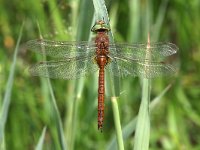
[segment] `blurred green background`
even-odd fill
[[[92,75],[78,80],[51,80],[51,82],[64,131],[60,131],[58,127],[58,120],[56,115],[55,106],[52,102],[47,79],[36,77],[32,77],[27,71],[27,67],[32,64],[42,60],[42,57],[26,49],[25,43],[29,40],[39,38],[39,27],[43,38],[49,39],[70,41],[81,40],[88,41],[90,34],[94,11],[92,1],[84,0],[33,0],[25,1],[11,0],[13,1],[0,0],[0,7],[0,105],[2,110],[3,99],[7,90],[6,86],[13,61],[14,51],[22,24],[24,21],[24,26],[15,68],[15,74],[7,120],[4,132],[4,149],[11,150],[21,150],[34,149],[37,144],[43,129],[46,125],[46,131],[44,145],[43,149],[49,149],[53,150],[61,149],[60,138],[60,132],[65,134],[66,144],[69,149],[84,150],[116,149],[116,144],[112,145],[112,141],[115,135],[115,131],[109,94],[109,92],[106,93],[105,120],[103,134],[97,130],[97,74]],[[173,83],[170,89],[153,109],[151,112],[151,130],[150,149],[155,150],[200,150],[200,82],[199,78],[200,74],[200,0],[160,0],[156,1],[138,0],[107,0],[106,4],[109,14],[111,26],[114,35],[115,41],[130,43],[147,41],[147,34],[150,30],[151,37],[151,41],[167,41],[176,44],[179,48],[179,58],[180,66],[178,74],[171,78],[160,78],[152,80],[152,91],[151,95],[152,99],[159,95],[169,84]],[[118,102],[121,119],[122,129],[135,118],[139,109],[141,97],[141,86],[139,78],[128,77],[120,81],[121,96]],[[126,131],[127,138],[124,139],[125,149],[132,149],[134,140],[134,125]]]

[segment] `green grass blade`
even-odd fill
[[[61,16],[59,12],[59,9],[57,9],[57,1],[55,0],[50,0],[52,1],[48,1],[50,9],[51,10],[53,11],[51,14],[54,21],[55,28],[58,30],[58,33],[62,33],[65,28],[64,29],[64,25],[63,25]],[[66,37],[67,36],[61,35],[59,35],[59,38],[65,39]]]
[[[196,125],[200,126],[200,117],[197,111],[198,110],[193,109],[192,104],[191,106],[190,100],[186,95],[186,93],[184,92],[182,87],[181,86],[176,89],[177,90],[176,92],[178,99],[179,103],[181,104],[183,108],[186,113],[185,115],[193,121]]]
[[[150,129],[150,121],[149,110],[150,92],[150,80],[148,79],[143,79],[142,94],[142,99],[139,111],[137,122],[136,128],[135,139],[134,144],[135,142],[134,149],[135,150],[147,150],[149,149],[149,145]]]
[[[122,128],[123,139],[125,140],[129,138],[134,132],[136,128],[137,118],[138,118],[137,116],[131,120],[127,125]],[[160,103],[162,98],[167,92],[170,88],[171,88],[172,84],[169,84],[160,94],[151,101],[150,105],[149,109],[150,107],[150,112],[152,112],[156,106]],[[117,142],[116,137],[112,137],[112,138],[109,143],[107,147],[107,150],[113,150],[117,149]]]
[[[153,108],[155,108],[156,105],[158,105],[158,102],[159,104],[162,98],[172,86],[172,83],[168,85],[158,96],[154,98],[150,104],[150,112],[152,112]]]
[[[21,39],[24,25],[24,21],[23,23],[20,30],[19,35],[17,42],[17,44],[15,48],[13,59],[13,62],[10,69],[10,73],[8,79],[8,81],[6,87],[6,92],[4,96],[3,103],[1,111],[0,124],[0,143],[1,145],[4,135],[4,131],[7,118],[10,104],[11,100],[12,89],[14,77],[16,63],[17,59],[17,55],[19,50],[19,46]]]
[[[75,87],[74,88],[74,95],[75,95],[72,99],[72,108],[70,114],[72,115],[68,117],[70,117],[68,129],[68,141],[69,149],[72,150],[74,149],[75,138],[77,126],[75,125],[77,125],[77,121],[78,107],[78,102],[81,98],[82,90],[83,92],[84,79],[83,78],[76,80],[74,83]]]
[[[105,3],[105,1],[103,0],[93,0],[94,7],[95,11],[95,16],[96,20],[104,20],[107,24],[109,21],[107,9]]]
[[[46,127],[44,127],[42,133],[40,137],[37,145],[35,149],[36,150],[43,150],[43,146],[46,132]]]
[[[142,79],[142,97],[139,112],[137,120],[135,136],[134,141],[134,150],[148,150],[149,148],[150,130],[150,114],[149,109],[150,99],[151,83],[151,79],[144,78],[140,78]],[[146,32],[143,32],[147,35],[148,41],[147,49],[145,58],[149,60],[151,60],[151,52],[147,51],[150,47],[150,29],[152,22],[152,5],[151,1],[147,1],[146,7],[145,18],[146,21],[144,25],[144,28]],[[148,61],[146,64],[148,65]],[[145,71],[145,66],[144,69]]]
[[[120,120],[119,110],[117,101],[117,97],[112,97],[111,99],[113,111],[114,118],[115,128],[116,128],[117,140],[119,150],[124,150],[124,147],[122,134]]]
[[[156,21],[155,23],[153,32],[152,37],[153,41],[157,41],[159,37],[162,24],[164,20],[167,8],[168,2],[170,0],[163,0],[161,6],[160,4],[159,13],[158,11]]]
[[[60,115],[56,101],[53,90],[50,79],[49,78],[45,79],[47,80],[47,87],[49,91],[48,91],[50,94],[50,106],[53,112],[52,115],[53,113],[53,117],[55,120],[56,128],[59,140],[60,145],[62,150],[67,150],[66,139],[65,141],[65,136],[62,124],[62,120]],[[39,24],[38,23],[38,27],[41,40],[43,38],[41,32]],[[43,59],[46,60],[45,54],[44,56],[43,54]],[[46,85],[46,82],[45,81],[42,83]],[[43,50],[44,52],[46,51],[44,50]]]
[[[54,117],[56,121],[57,129],[59,136],[59,141],[61,145],[62,150],[67,150],[67,147],[65,138],[63,129],[61,117],[57,106],[55,97],[53,91],[49,77],[47,80],[50,93],[51,97],[51,99],[50,99],[52,104],[55,116]]]
[[[130,18],[130,26],[129,24],[130,28],[129,26],[128,38],[130,41],[131,42],[138,42],[140,35],[139,37],[140,31],[141,30],[138,30],[140,26],[140,17],[141,19],[140,15],[141,17],[140,12],[140,2],[139,0],[135,0],[133,1],[129,1],[130,13],[131,14],[129,20]]]

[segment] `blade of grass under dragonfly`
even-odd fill
[[[110,80],[106,80],[107,85],[109,85],[111,86],[107,88],[112,90],[110,90],[112,96],[111,97],[111,101],[113,96],[114,98],[115,96],[115,100],[113,106],[112,104],[113,113],[115,120],[114,118],[115,125],[118,144],[120,150],[123,149],[124,149],[123,140],[121,130],[120,119],[119,115],[118,104],[116,98],[117,97],[118,97],[120,92],[119,85],[119,78],[110,73],[106,72],[107,79],[109,79]],[[106,24],[108,24],[110,28],[108,13],[104,0],[93,0],[94,8],[95,8],[96,20],[104,20]],[[110,30],[109,35],[109,40],[110,42],[114,42],[114,40],[112,32]],[[111,67],[112,69],[112,66]],[[109,84],[108,83],[109,81]]]
[[[107,24],[109,21],[107,9],[105,3],[105,1],[103,0],[93,0],[94,7],[95,11],[95,19],[98,20],[104,20]]]
[[[111,9],[110,7],[109,15],[111,19],[112,17],[112,21],[110,23],[111,29],[116,29],[117,21],[118,14],[118,10],[120,6],[120,4],[118,3],[113,3]]]
[[[129,138],[134,132],[136,127],[137,120],[137,116],[135,117],[126,125],[122,128],[123,139],[125,140]],[[160,103],[162,98],[167,92],[171,88],[172,84],[169,84],[160,94],[151,101],[150,105],[149,109],[150,107],[150,113],[155,109],[153,108],[157,108],[155,107]],[[117,143],[116,136],[113,136],[108,145],[106,149],[109,150],[117,150],[117,145],[116,147]]]
[[[105,1],[103,0],[93,0],[93,2],[95,10],[95,20],[104,20],[106,24],[108,24],[110,28],[109,19],[107,9],[105,3]],[[110,73],[106,72],[106,76],[110,79],[105,81],[109,81],[105,83],[109,83],[108,82],[110,83],[106,85],[110,85],[111,86],[107,88],[112,90],[110,90],[112,96],[116,96],[118,97],[120,92],[119,85],[119,78]],[[109,40],[110,42],[114,42],[114,40],[113,35],[111,30],[109,33]]]
[[[36,147],[35,150],[43,150],[43,146],[46,132],[46,127],[44,127],[41,135],[38,142]]]
[[[19,46],[21,39],[24,25],[24,21],[21,26],[21,28],[19,34],[19,35],[15,49],[13,57],[13,62],[11,66],[9,75],[6,87],[6,91],[4,96],[3,103],[1,110],[0,123],[0,143],[1,145],[4,136],[4,132],[5,126],[7,119],[9,108],[11,100],[12,89],[14,77],[16,63],[17,59],[17,55],[19,50]]]

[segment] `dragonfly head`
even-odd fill
[[[94,26],[93,26],[91,30],[92,32],[96,32],[100,31],[105,32],[106,30],[106,32],[110,31],[110,28],[108,24],[107,24],[102,20],[98,21],[97,21]]]

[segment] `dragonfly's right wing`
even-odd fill
[[[42,39],[37,39],[35,40],[31,40],[27,42],[27,45],[28,49],[32,50],[32,51],[40,53],[46,55],[56,58],[70,58],[84,56],[90,55],[95,53],[96,49],[94,42],[83,41],[79,42],[77,41],[72,42],[62,41],[53,41]]]
[[[154,62],[147,60],[137,60],[125,59],[114,57],[116,58],[111,58],[111,63],[106,66],[111,73],[115,76],[125,77],[128,76],[139,76],[145,78],[152,78],[162,76],[168,76],[173,74],[177,72],[177,69],[175,65],[176,64],[172,64],[163,62]]]
[[[74,79],[79,78],[86,75],[94,72],[98,70],[98,67],[94,62],[92,57],[87,57],[89,58],[76,58],[66,59],[54,61],[47,61],[41,62],[37,64],[32,66],[29,68],[29,72],[34,76],[39,76],[51,78],[70,79]]]
[[[163,42],[159,42],[161,43],[151,43],[150,45],[146,44],[120,44],[110,43],[109,49],[110,51],[110,55],[114,57],[114,56],[119,57],[127,58],[132,59],[138,59],[143,60],[147,59],[147,54],[150,54],[152,62],[153,61],[159,61],[164,59],[169,56],[176,54],[178,50],[178,48],[175,44]]]

